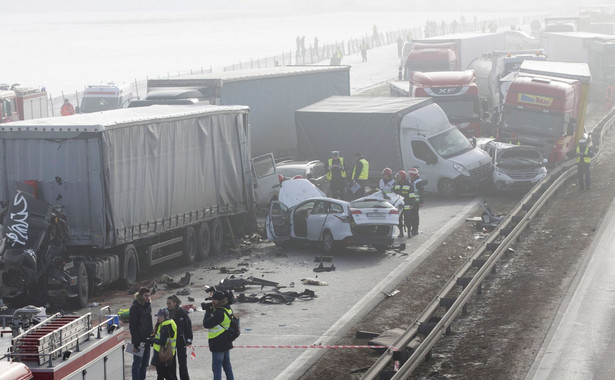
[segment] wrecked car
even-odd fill
[[[357,245],[368,245],[381,252],[393,245],[395,229],[399,220],[399,211],[404,202],[397,194],[386,194],[380,191],[350,202],[326,197],[323,192],[306,179],[298,179],[290,181],[285,181],[280,189],[279,200],[272,202],[266,220],[266,228],[268,239],[280,246],[285,246],[292,242],[301,242],[321,245],[323,250],[328,253],[338,247]]]
[[[540,150],[532,146],[518,145],[494,141],[493,139],[479,139],[483,141],[477,142],[478,147],[486,151],[491,156],[493,167],[493,174],[492,179],[494,188],[498,191],[515,190],[528,190],[547,175],[546,162]]]

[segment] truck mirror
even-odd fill
[[[570,119],[570,120],[567,127],[567,135],[570,136],[574,135],[576,128],[576,119]]]
[[[476,147],[477,143],[476,137],[472,137],[471,142],[471,143],[474,149]]]

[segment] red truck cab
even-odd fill
[[[439,105],[446,114],[450,122],[457,127],[462,133],[468,137],[479,137],[481,132],[480,127],[481,123],[480,114],[479,90],[476,83],[474,70],[467,70],[465,71],[413,72],[410,78],[410,96],[417,97],[431,97],[435,103]]]
[[[499,139],[506,142],[513,141],[538,147],[550,163],[560,162],[566,159],[566,155],[575,147],[575,136],[580,115],[582,92],[582,82],[578,80],[543,76],[520,73],[511,83],[503,105],[500,133]]]
[[[457,69],[457,47],[455,43],[422,43],[414,42],[405,60],[404,73],[404,80],[410,79],[411,73],[414,71],[428,72],[437,71],[449,71]]]

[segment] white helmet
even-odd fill
[[[580,139],[579,142],[579,144],[583,145],[587,143],[588,143],[589,139],[589,135],[586,133],[584,133]]]

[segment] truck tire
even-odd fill
[[[88,306],[89,290],[89,282],[87,270],[85,264],[81,261],[77,266],[77,296],[75,300],[75,305],[81,308],[84,308]]]
[[[198,259],[203,259],[209,256],[211,247],[211,236],[208,222],[202,222],[199,226],[197,230],[198,240],[197,238],[198,243],[197,256]]]
[[[213,254],[220,254],[223,252],[224,240],[224,231],[222,221],[220,218],[217,218],[212,221],[210,228],[211,236],[211,250]]]
[[[186,228],[185,232],[183,250],[183,257],[184,261],[188,264],[193,264],[196,260],[198,244],[197,243],[197,238],[194,227],[190,226]]]
[[[456,192],[456,186],[455,184],[451,179],[447,178],[442,178],[438,183],[438,192],[443,196],[449,198],[453,196]]]
[[[136,247],[132,244],[129,244],[124,247],[123,262],[124,263],[123,268],[122,276],[128,286],[135,284],[137,280],[138,276],[138,259]]]

